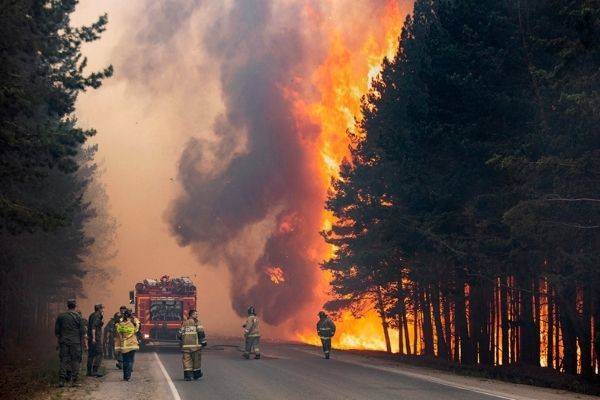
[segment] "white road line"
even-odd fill
[[[521,396],[516,397],[495,392],[463,385],[445,380],[416,373],[401,370],[391,367],[380,366],[348,360],[336,359],[338,361],[363,367],[392,373],[426,381],[449,387],[477,393],[505,400],[534,400],[529,398]],[[321,354],[306,349],[296,348],[298,350],[302,352],[320,356]]]
[[[162,372],[164,376],[167,381],[168,385],[174,400],[181,400],[181,398],[173,382],[161,361],[157,353],[155,351],[154,355]]]

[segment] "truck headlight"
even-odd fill
[[[143,334],[143,338],[145,339],[149,339],[150,337],[150,335],[148,334]]]

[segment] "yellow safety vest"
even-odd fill
[[[139,350],[139,346],[136,334],[139,330],[139,321],[136,319],[125,321],[121,321],[116,324],[116,327],[118,340],[115,340],[115,350],[122,353],[126,353],[135,350]]]

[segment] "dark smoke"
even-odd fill
[[[182,246],[192,246],[202,261],[227,266],[231,273],[231,303],[238,314],[245,315],[247,305],[254,305],[267,323],[277,325],[291,318],[311,300],[318,277],[317,259],[313,248],[319,241],[318,234],[323,197],[320,179],[315,173],[313,156],[307,146],[318,134],[315,126],[298,127],[293,114],[293,103],[289,93],[302,88],[294,86],[295,77],[306,76],[307,60],[314,57],[314,46],[308,55],[306,51],[306,35],[297,19],[302,11],[294,6],[276,7],[268,0],[237,0],[227,12],[216,18],[205,39],[209,55],[219,64],[221,86],[225,112],[213,122],[214,141],[196,138],[188,142],[179,162],[179,178],[185,192],[173,203],[169,219],[172,231]],[[266,273],[267,267],[279,267],[284,271],[285,282],[275,286]],[[245,232],[263,223],[262,240],[251,240]],[[249,258],[243,248],[263,246],[257,259]]]

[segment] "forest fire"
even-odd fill
[[[265,272],[268,276],[271,281],[272,282],[277,285],[282,283],[285,282],[285,278],[283,270],[279,267],[268,267]]]
[[[370,24],[363,29],[355,29],[356,36],[344,36],[337,26],[313,14],[313,18],[323,24],[322,29],[327,32],[328,42],[328,55],[310,79],[320,92],[320,101],[308,103],[296,101],[295,117],[300,120],[308,120],[319,127],[320,133],[319,140],[311,151],[314,155],[321,177],[323,191],[325,195],[332,177],[337,177],[339,165],[348,152],[350,141],[347,132],[353,129],[356,121],[360,116],[361,98],[367,91],[373,78],[379,73],[381,63],[384,57],[392,57],[397,49],[398,39],[403,21],[409,10],[408,4],[401,5],[396,1],[387,1],[384,7],[378,9],[376,18],[380,23]],[[337,320],[340,334],[334,338],[334,345],[340,348],[356,348],[386,350],[386,344],[383,338],[380,318],[374,310],[368,308],[358,320],[348,311],[342,311]],[[318,337],[313,333],[301,332],[297,338],[307,343],[318,344]],[[320,210],[324,228],[331,226],[332,215]],[[322,294],[327,292],[329,277],[328,273],[322,273],[321,280]],[[326,259],[332,255],[331,247],[321,258]],[[327,301],[324,295],[322,303]]]

